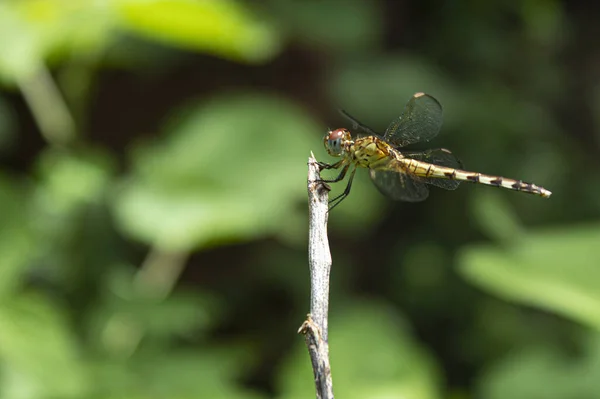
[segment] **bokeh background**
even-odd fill
[[[341,398],[464,399],[600,398],[600,16],[600,3],[577,1],[537,0],[510,1],[234,0],[2,0],[0,8],[0,399],[68,398],[314,398],[312,371],[302,337],[295,334],[308,309],[306,162],[311,150],[320,160],[332,161],[321,146],[326,129],[345,126],[336,109],[342,108],[379,131],[398,115],[413,92],[432,93],[444,105],[445,123],[440,136],[429,146],[450,148],[472,170],[530,181],[554,191],[551,199],[465,183],[454,192],[434,188],[424,203],[394,203],[380,195],[362,171],[349,198],[330,215],[329,230],[333,260],[330,323],[330,345],[335,393]]]

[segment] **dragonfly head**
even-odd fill
[[[342,155],[346,147],[347,143],[351,142],[351,135],[348,129],[343,128],[339,128],[334,130],[330,131],[325,135],[324,140],[324,144],[327,151],[330,155],[338,157]]]

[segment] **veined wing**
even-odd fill
[[[375,136],[380,137],[380,134],[376,133],[374,130],[363,124],[356,119],[350,115],[345,111],[340,109],[339,113],[349,121],[350,121],[352,125],[352,129],[356,131],[360,131],[365,134],[371,136]]]
[[[432,149],[424,151],[418,151],[414,152],[402,151],[402,155],[405,157],[432,164],[457,169],[462,169],[463,167],[462,162],[453,154],[449,150],[442,148]],[[418,180],[439,187],[449,190],[455,190],[459,185],[461,181],[440,178],[424,177],[418,177]]]
[[[424,93],[416,93],[408,102],[402,115],[391,123],[388,127],[383,137],[387,141],[396,146],[402,147],[411,144],[432,139],[437,135],[441,127],[443,120],[442,108],[439,102],[431,96]]]
[[[425,184],[412,178],[412,176],[400,171],[383,171],[370,169],[370,176],[373,182],[380,192],[385,195],[394,200],[398,200],[412,202],[424,201],[428,196],[429,190]]]

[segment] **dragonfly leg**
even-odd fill
[[[332,204],[329,209],[330,212],[334,207],[335,207],[341,203],[349,194],[351,189],[352,184],[357,168],[355,167],[351,173],[349,178],[348,183],[343,193],[341,194],[329,201],[330,204]]]
[[[322,162],[317,162],[318,166],[319,166],[320,170],[329,169],[336,169],[340,167],[343,163],[344,161],[343,159],[333,164],[329,164]]]
[[[347,164],[341,171],[339,175],[336,178],[332,179],[321,179],[320,181],[324,183],[332,183],[341,181],[345,176],[349,168],[350,164]]]

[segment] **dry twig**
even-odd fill
[[[311,281],[311,296],[310,313],[298,332],[305,334],[306,341],[314,373],[317,399],[333,399],[332,382],[328,346],[328,319],[329,281],[331,265],[331,258],[327,235],[328,201],[328,195],[329,187],[320,181],[320,168],[312,153],[308,163],[309,228],[309,262]]]

